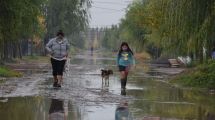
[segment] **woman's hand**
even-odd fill
[[[66,53],[65,57],[67,58],[68,57],[68,53]]]
[[[134,65],[130,65],[130,70],[133,71],[135,70],[136,66]]]
[[[52,57],[54,53],[53,52],[49,52],[48,55],[50,57]]]

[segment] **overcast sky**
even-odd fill
[[[109,27],[113,24],[117,24],[121,21],[119,20],[124,17],[126,8],[127,8],[128,4],[130,4],[132,0],[91,0],[93,1],[92,6],[90,9],[91,18],[90,21],[90,27]]]

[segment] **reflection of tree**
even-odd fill
[[[0,103],[0,112],[1,120],[34,120],[34,119],[38,120],[42,120],[46,117],[44,113],[46,113],[46,107],[42,98],[40,97],[36,97],[32,98],[30,97],[27,97],[23,98],[17,98],[9,99],[8,103]]]
[[[62,110],[62,106],[63,104],[63,109],[65,113],[66,116],[68,116],[68,120],[79,120],[83,114],[80,108],[75,108],[72,104],[72,103],[64,101],[55,101],[51,103],[49,99],[45,99],[42,97],[25,97],[23,98],[15,98],[9,99],[7,103],[1,103],[0,101],[0,120],[48,120],[49,109],[53,109],[49,111],[52,112],[53,112],[54,108],[56,110]]]
[[[64,101],[55,99],[52,99],[51,105],[49,111],[49,116],[53,115],[54,119],[53,117],[53,120],[57,119],[58,120],[77,120],[82,119],[83,114],[81,110],[83,108],[80,108],[75,106],[74,107],[72,103],[68,101]],[[52,120],[51,118],[50,120]]]
[[[82,119],[83,114],[81,110],[83,108],[81,108],[74,106],[73,106],[72,102],[59,100],[55,99],[52,99],[52,101],[49,111],[49,115],[53,114],[54,112],[54,117],[55,119],[58,118],[57,120],[77,120]]]
[[[82,114],[80,113],[82,113],[80,108],[75,106],[73,106],[73,105],[70,101],[68,104],[68,109],[69,107],[68,112],[68,120],[82,120]]]
[[[198,116],[197,120],[215,120],[215,113],[212,113],[206,110],[205,110],[203,106],[198,106],[198,111],[197,112]]]
[[[143,116],[144,115],[148,115],[159,116],[168,118],[189,119],[196,119],[198,118],[202,120],[207,120],[206,117],[207,113],[210,113],[210,116],[214,116],[212,115],[215,114],[215,104],[214,97],[204,93],[197,90],[186,90],[174,87],[171,86],[165,83],[149,80],[135,79],[136,85],[137,86],[144,86],[148,89],[142,90],[144,91],[136,90],[128,91],[128,94],[135,96],[138,100],[131,104],[132,108],[135,108],[139,110],[139,111],[135,113],[135,114]],[[202,106],[200,111],[198,106]],[[188,104],[190,103],[195,103],[193,104]],[[200,115],[201,117],[197,116]],[[199,111],[201,112],[196,112]]]

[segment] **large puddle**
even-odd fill
[[[139,67],[129,75],[127,88],[126,91],[121,91],[120,86],[119,74],[115,65],[115,58],[101,56],[101,54],[94,54],[92,57],[88,51],[71,59],[71,63],[68,70],[65,74],[64,84],[62,88],[58,89],[52,89],[52,81],[51,72],[29,76],[16,80],[12,80],[6,85],[15,84],[19,87],[15,90],[7,93],[1,93],[0,104],[0,119],[4,120],[81,120],[215,120],[215,95],[209,94],[207,91],[203,90],[188,89],[175,87],[165,82],[165,76],[167,76],[152,70],[148,71],[143,67]],[[114,75],[110,77],[110,85],[102,85],[100,74],[101,68],[106,68],[113,69]],[[124,119],[119,119],[119,118],[124,116]]]

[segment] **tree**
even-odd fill
[[[88,19],[88,15],[87,11],[91,1],[85,0],[17,0],[19,1],[13,0],[0,0],[0,14],[1,12],[0,21],[0,60],[5,59],[3,60],[10,59],[17,57],[22,57],[22,53],[26,53],[27,48],[28,50],[29,43],[31,43],[31,52],[33,56],[33,50],[38,44],[38,40],[42,40],[46,31],[48,37],[52,36],[60,29],[64,30],[67,35],[80,35],[80,31],[82,31],[86,28]]]
[[[81,31],[84,31],[88,24],[88,19],[89,15],[87,11],[90,5],[90,2],[87,0],[48,0],[47,7],[46,19],[47,27],[47,32],[48,36],[55,36],[55,35],[58,30],[63,30],[67,36]]]
[[[179,55],[190,55],[195,57],[193,58],[203,61],[204,59],[204,52],[203,48],[207,50],[207,54],[209,55],[211,49],[214,45],[215,39],[214,41],[215,33],[214,35],[215,24],[214,20],[215,8],[215,1],[211,0],[204,0],[206,1],[198,0],[161,0],[137,0],[132,3],[129,7],[125,17],[121,22],[119,30],[120,35],[120,39],[126,40],[132,44],[136,49],[150,51],[149,48],[155,48],[161,50],[161,54],[165,54],[171,57],[175,57]],[[154,47],[148,47],[152,45]]]
[[[20,46],[22,38],[23,39],[33,37],[33,35],[37,35],[38,34],[40,30],[40,26],[38,20],[38,16],[42,16],[40,7],[44,0],[21,0],[17,1],[13,0],[8,0],[6,1],[1,1],[0,6],[0,14],[1,12],[0,21],[0,36],[1,34],[0,41],[0,49],[1,47],[0,54],[0,59],[10,59],[17,56],[18,55],[16,54],[21,52]]]

